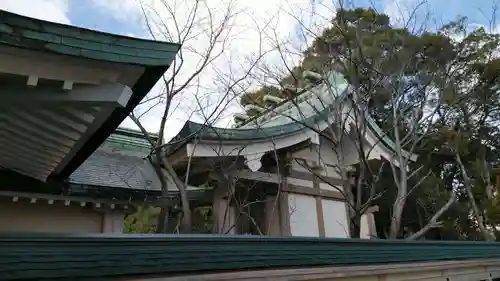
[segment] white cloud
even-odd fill
[[[392,25],[401,27],[405,26],[414,31],[417,32],[428,29],[427,25],[431,23],[428,17],[432,15],[433,12],[430,6],[429,2],[417,0],[384,0],[384,8],[383,12],[389,16],[391,21]]]
[[[297,25],[299,20],[316,31],[325,26],[334,14],[334,3],[338,0],[316,0],[314,7],[311,0],[256,0],[252,1],[234,0],[201,0],[196,19],[197,23],[189,33],[190,38],[183,44],[185,67],[178,77],[179,81],[185,80],[201,61],[200,53],[204,53],[208,45],[207,29],[210,25],[208,21],[220,22],[229,3],[232,3],[233,11],[238,14],[231,19],[230,28],[225,35],[230,38],[224,48],[223,54],[208,67],[177,99],[175,105],[176,109],[167,123],[166,138],[173,137],[188,118],[200,121],[200,116],[192,115],[193,111],[200,110],[195,97],[205,106],[212,108],[221,100],[221,89],[226,81],[221,81],[231,75],[236,77],[255,60],[260,49],[269,50],[273,48],[275,36],[281,42],[289,40],[288,45],[296,52],[304,46],[303,34],[297,34]],[[141,0],[154,23],[152,28],[159,39],[177,42],[175,21],[183,27],[188,20],[195,0]],[[128,26],[145,26],[142,11],[137,0],[92,0],[93,5],[104,11],[110,16]],[[158,131],[161,117],[164,106],[158,106],[144,115],[141,121],[148,131]],[[219,125],[224,126],[232,119],[230,113],[238,109],[237,102],[232,102],[223,112]],[[269,64],[278,65],[283,62],[278,53],[267,55],[265,62]],[[150,93],[150,97],[159,93],[162,87],[158,84]],[[290,55],[287,59],[287,63],[296,63],[298,58]],[[147,106],[137,107],[136,113],[142,113]],[[132,121],[128,120],[123,125],[133,127]],[[213,12],[211,19],[204,5]],[[305,41],[310,42],[312,37],[308,36]],[[141,37],[147,37],[146,27],[145,32]],[[171,10],[165,9],[165,2]],[[167,38],[172,34],[174,38]],[[174,22],[172,14],[176,17]]]
[[[0,0],[0,9],[30,17],[31,17],[48,21],[69,24],[70,20],[68,16],[69,6],[69,0]]]

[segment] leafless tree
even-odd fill
[[[176,173],[169,160],[164,156],[165,150],[165,133],[167,122],[179,105],[188,101],[194,101],[194,112],[202,117],[207,124],[212,124],[219,118],[222,110],[230,104],[235,93],[242,90],[244,82],[265,52],[261,49],[244,63],[240,65],[242,69],[236,72],[231,70],[217,68],[216,63],[227,52],[229,43],[234,36],[234,22],[243,12],[236,9],[233,0],[222,8],[209,6],[207,1],[159,1],[160,6],[149,6],[142,0],[141,7],[147,28],[153,38],[175,42],[182,45],[173,63],[161,81],[161,91],[149,95],[143,102],[144,106],[150,105],[144,112],[148,112],[154,107],[161,107],[158,141],[153,141],[141,120],[141,115],[131,113],[130,117],[147,138],[153,149],[151,159],[161,183],[162,197],[168,197],[168,179],[172,180],[180,194],[182,209],[182,219],[181,228],[183,232],[190,232],[192,224],[191,211],[186,186],[187,178],[185,182]],[[201,102],[201,97],[209,92],[203,84],[206,80],[200,79],[207,73],[211,73],[216,76],[223,77],[223,83],[218,84],[217,97],[211,104]],[[168,218],[167,209],[163,206],[157,231],[164,232],[166,226],[165,219]]]
[[[323,63],[323,67],[316,67],[315,71],[321,74],[323,81],[330,83],[329,89],[335,89],[338,85],[332,85],[332,80],[324,79],[333,70],[343,72],[350,83],[350,94],[344,96],[349,107],[347,112],[342,108],[332,108],[331,114],[335,115],[336,124],[320,131],[309,124],[303,124],[320,135],[322,139],[338,150],[335,168],[344,184],[340,190],[348,202],[351,230],[356,229],[354,236],[359,235],[359,220],[364,211],[378,198],[384,194],[374,189],[384,164],[390,166],[397,192],[392,208],[392,214],[389,233],[389,238],[399,238],[403,213],[409,195],[425,181],[429,174],[422,173],[423,165],[415,167],[413,163],[416,157],[415,153],[418,146],[425,137],[429,135],[437,112],[440,108],[440,92],[437,85],[431,84],[406,87],[397,81],[403,81],[406,71],[413,67],[410,53],[399,52],[397,47],[387,49],[381,61],[375,61],[364,53],[364,35],[362,30],[351,31],[348,38],[342,39],[342,31],[350,24],[340,21],[333,24],[340,35],[339,48],[329,50],[328,57],[323,60],[330,59],[333,63]],[[300,92],[298,88],[304,81],[296,69],[290,63],[289,57],[300,52],[288,44],[276,41],[276,47],[280,54],[282,66],[279,72],[275,66],[261,67],[267,80],[276,79],[274,84],[284,91]],[[391,113],[389,117],[394,127],[378,133],[376,144],[368,145],[365,141],[368,129],[373,122],[369,114],[369,104],[379,87],[385,88]],[[441,226],[439,219],[456,201],[456,193],[450,190],[447,202],[436,211],[427,224],[406,238],[413,239],[421,237],[429,230]],[[354,163],[347,163],[341,143],[348,141],[354,143],[357,151],[357,177],[353,188],[349,171]],[[385,157],[387,161],[374,170],[370,161],[376,145],[392,143],[392,152]],[[295,18],[300,27],[300,37],[305,38],[318,38],[323,35],[300,18]],[[301,117],[307,115],[300,111],[298,115],[288,117],[295,122],[305,122]],[[393,63],[390,74],[381,65],[387,62],[389,57]],[[426,29],[425,25],[411,27],[413,32],[418,33]],[[373,77],[369,83],[362,84],[361,80],[369,74]],[[415,23],[413,10],[405,23]],[[293,85],[283,85],[283,76],[288,76],[287,81],[292,81]],[[418,95],[411,103],[407,102],[409,95]],[[276,40],[276,34],[271,31],[269,36]],[[338,97],[342,94],[332,92],[331,96]],[[299,107],[295,99],[290,99],[298,109]],[[318,112],[326,108],[315,108]],[[402,132],[401,127],[410,128]],[[307,167],[312,173],[314,167]],[[332,159],[322,159],[320,154],[320,161]]]

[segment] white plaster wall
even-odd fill
[[[46,203],[36,203],[32,204],[28,202],[0,202],[0,232],[48,232],[71,233],[101,233],[103,226],[103,215],[88,209],[78,206],[50,205]],[[121,223],[123,226],[123,219]]]
[[[292,160],[291,161],[291,166],[292,170],[298,171],[301,172],[311,172],[306,168],[304,167],[300,164],[296,162],[298,161]],[[295,157],[300,158],[300,157],[294,154],[293,153],[293,157]]]
[[[342,139],[342,143],[338,147],[334,147],[333,143],[329,140],[323,137],[321,137],[319,148],[319,156],[318,153],[318,149],[312,145],[308,147],[295,152],[292,155],[293,157],[317,162],[320,161],[323,169],[320,173],[324,176],[333,177],[340,177],[338,172],[339,164],[338,156],[342,153],[344,160],[344,165],[348,166],[357,163],[358,161],[357,149],[355,144],[347,135]],[[292,161],[292,169],[303,172],[308,172],[310,171],[295,161]]]
[[[341,142],[336,148],[330,139],[323,137],[321,138],[320,147],[321,158],[322,164],[327,165],[338,166],[340,153],[342,153],[344,160],[343,160],[345,165],[351,165],[357,163],[358,161],[357,149],[355,144],[349,136],[343,136]]]
[[[368,216],[365,214],[361,216],[360,225],[360,238],[365,239],[369,239],[372,237],[370,237],[368,221]]]
[[[314,162],[316,162],[319,160],[316,145],[313,144],[308,147],[301,149],[297,151],[292,154],[293,157]],[[294,170],[305,171],[309,171],[307,168],[303,167],[302,163],[297,163],[297,161],[292,161],[292,166]],[[311,164],[313,163],[308,163]]]
[[[387,151],[387,149],[384,150],[382,146],[380,144],[380,140],[370,132],[367,132],[365,138],[364,144],[365,150],[365,156],[368,160],[375,159],[380,159],[383,157],[386,159],[390,159],[390,155]]]
[[[327,237],[346,238],[350,237],[349,232],[346,204],[345,202],[323,199],[322,202],[323,213],[325,229],[325,236]]]
[[[319,186],[320,186],[321,189],[333,191],[339,192],[343,192],[343,187],[338,185],[332,185],[328,183],[320,182]]]
[[[320,161],[321,166],[327,166],[338,167],[339,163],[339,156],[343,155],[343,164],[348,166],[353,165],[359,162],[358,151],[359,145],[352,140],[355,138],[348,135],[344,135],[340,143],[336,145],[330,140],[320,135],[320,143],[318,147],[313,145],[295,152],[292,155],[297,158],[309,160],[317,162]],[[384,146],[380,145],[380,141],[378,139],[369,129],[365,135],[364,145],[365,154],[368,159],[379,159],[381,158],[390,159],[390,154],[388,149]],[[333,177],[339,173],[333,169],[325,171],[325,176]],[[307,170],[293,160],[292,167],[295,170]]]
[[[123,232],[124,220],[125,216],[123,213],[113,212],[109,212],[111,213],[107,213],[103,214],[103,228],[102,232],[105,233],[121,233]]]
[[[336,164],[334,165],[324,164],[322,168],[323,168],[322,173],[320,173],[324,176],[336,178],[340,178],[338,166]]]
[[[290,219],[290,230],[292,236],[302,236],[317,237],[319,236],[319,232],[316,209],[316,199],[310,196],[295,194],[289,194],[288,199]]]

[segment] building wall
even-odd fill
[[[18,232],[51,232],[74,233],[101,233],[104,229],[107,232],[117,232],[123,228],[123,214],[106,215],[95,211],[77,206],[67,206],[56,204],[20,202],[12,202],[2,201],[0,204],[0,231],[4,232],[9,231]],[[105,216],[107,222],[105,227],[104,220]]]
[[[107,233],[123,233],[125,214],[122,212],[108,212],[102,214],[103,223],[102,224],[102,231],[100,232]]]
[[[351,139],[345,137],[337,148],[332,142],[321,137],[319,145],[312,145],[292,153],[290,165],[291,174],[287,179],[287,187],[292,187],[288,196],[289,200],[290,231],[292,236],[321,236],[334,238],[347,238],[351,237],[349,228],[348,207],[342,195],[342,180],[339,174],[339,165],[343,165],[347,168],[357,162],[357,151]],[[371,238],[374,234],[373,218],[363,215],[361,221],[361,238]],[[312,174],[310,168],[304,167],[304,162],[313,167],[319,167],[317,171],[328,183],[320,179],[304,178]],[[341,152],[343,156],[343,162],[338,160]],[[309,194],[304,194],[306,187]],[[299,192],[303,194],[293,194]],[[299,179],[295,177],[304,177]]]
[[[311,170],[304,166],[305,162],[312,167],[316,167],[321,166],[322,169],[317,171],[323,176],[334,179],[341,179],[334,166],[338,166],[338,156],[333,150],[331,145],[323,140],[321,140],[319,145],[312,145],[292,153],[290,167],[291,172],[287,180],[288,187],[294,187],[299,192],[311,192],[308,194],[294,194],[295,190],[288,194],[289,201],[290,231],[292,236],[335,237],[340,238],[349,237],[349,230],[347,222],[347,213],[345,201],[340,198],[335,199],[320,195],[321,190],[326,190],[339,193],[343,190],[341,185],[334,185],[327,184],[319,180],[313,180]],[[344,152],[351,154],[347,147]],[[303,177],[301,180],[296,177]]]
[[[308,147],[295,152],[292,154],[294,158],[297,158],[321,163],[323,170],[323,175],[330,177],[340,177],[337,170],[340,164],[347,166],[355,164],[358,162],[358,154],[356,146],[349,137],[345,136],[337,147],[335,147],[331,140],[321,136],[319,145],[311,145]],[[294,170],[302,171],[307,170],[295,161],[292,161],[292,166]],[[339,161],[339,157],[342,152],[343,161]]]
[[[346,238],[350,238],[349,225],[347,219],[347,214],[346,203],[341,201],[329,200],[321,199],[323,217],[325,232],[325,237]]]
[[[316,201],[314,197],[310,196],[303,195],[297,194],[289,194],[288,197],[289,204],[290,226],[290,231],[292,236],[300,236],[319,237],[319,231],[318,220],[316,210]]]

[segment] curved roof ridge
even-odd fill
[[[331,112],[337,110],[337,106],[342,102],[352,93],[350,84],[346,84],[345,88],[341,89],[342,93],[334,95],[327,103],[323,101],[327,94],[320,93],[316,95],[316,99],[312,99],[312,102],[305,99],[295,106],[287,108],[266,120],[262,120],[259,124],[256,120],[263,117],[279,107],[291,102],[293,98],[298,98],[309,93],[312,94],[312,89],[322,86],[330,89],[333,87],[322,82],[302,91],[300,94],[267,110],[267,111],[253,119],[256,127],[219,128],[190,121],[187,121],[182,130],[173,140],[176,144],[169,147],[167,155],[172,153],[195,137],[202,140],[225,141],[249,141],[262,140],[279,137],[295,133],[304,129],[310,128],[319,122],[328,120]],[[395,144],[386,133],[384,133],[375,121],[366,111],[364,115],[369,128],[377,138],[377,143],[379,142],[394,152],[395,150]],[[301,114],[304,118],[299,122],[295,122],[292,113],[293,109],[302,105],[313,107],[308,117]],[[276,116],[281,117],[290,118],[290,122],[279,124],[272,126],[258,126],[263,125],[267,122],[271,123]],[[417,156],[406,151],[402,151],[405,157],[415,161]],[[318,108],[313,104],[317,99],[323,108]],[[329,73],[328,80],[335,79],[334,73]],[[253,121],[249,121],[244,124],[248,125]],[[283,113],[289,111],[289,116]],[[321,92],[325,89],[317,89]]]

